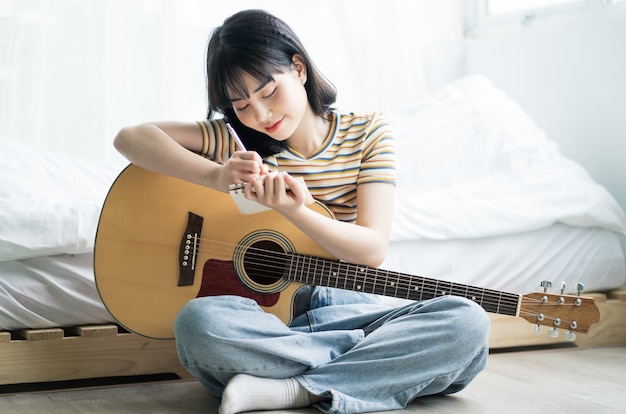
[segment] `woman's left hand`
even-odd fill
[[[246,185],[245,194],[246,198],[253,200],[282,213],[288,212],[290,210],[299,208],[314,201],[312,196],[303,180],[293,177],[285,172],[271,172],[259,177]]]

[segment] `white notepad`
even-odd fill
[[[241,183],[242,184],[231,184],[229,187],[229,191],[239,210],[243,214],[252,214],[264,211],[271,209],[253,200],[246,199],[244,194],[245,184]]]

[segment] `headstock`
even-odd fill
[[[575,340],[575,332],[587,333],[591,325],[599,321],[600,315],[593,298],[579,296],[584,286],[580,282],[577,286],[578,296],[562,294],[566,284],[562,283],[561,294],[547,294],[547,288],[551,286],[550,282],[545,281],[541,284],[544,288],[544,292],[536,292],[522,296],[519,316],[537,325],[537,333],[540,325],[549,326],[548,334],[553,337],[557,337],[559,333],[558,328],[566,330],[566,339]]]

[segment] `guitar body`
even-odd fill
[[[248,215],[240,214],[231,195],[130,165],[118,177],[107,196],[101,214],[95,244],[94,266],[97,288],[107,309],[126,329],[148,337],[166,339],[174,337],[173,328],[175,318],[180,309],[190,300],[198,297],[221,295],[236,295],[252,298],[268,312],[289,323],[292,317],[293,297],[302,284],[282,280],[281,252],[293,252],[328,258],[332,256],[274,210]],[[331,218],[332,214],[323,204],[316,203],[310,208]]]

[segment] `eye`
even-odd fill
[[[233,109],[237,112],[241,112],[246,110],[249,106],[250,105],[246,104],[242,106],[233,106]]]
[[[274,87],[269,94],[264,95],[263,98],[264,99],[270,98],[271,97],[276,93],[277,89],[277,87]]]

